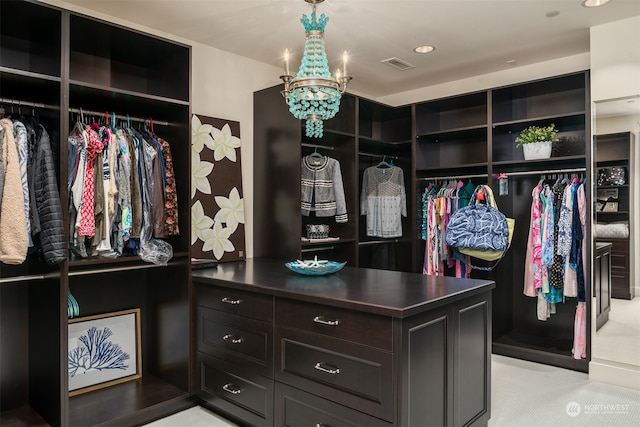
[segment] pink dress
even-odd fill
[[[540,198],[540,192],[542,188],[539,184],[532,190],[531,220],[528,240],[526,249],[524,283],[524,295],[531,297],[537,297],[538,289],[542,287],[542,279],[541,272],[542,266],[541,255],[542,251],[540,230],[542,210]]]

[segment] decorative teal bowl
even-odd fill
[[[346,262],[340,262],[321,260],[313,259],[315,260],[308,260],[302,261],[298,260],[285,263],[286,267],[295,272],[302,275],[313,275],[317,276],[330,274],[338,271],[346,265]]]

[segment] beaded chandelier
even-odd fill
[[[324,41],[324,29],[329,19],[323,13],[318,20],[316,14],[316,4],[323,2],[325,0],[304,0],[308,3],[312,3],[313,9],[310,18],[303,14],[301,21],[305,28],[306,36],[304,52],[298,72],[295,77],[290,74],[289,65],[288,51],[285,51],[285,74],[279,77],[284,81],[284,89],[282,93],[289,107],[289,111],[297,118],[306,120],[306,135],[310,137],[321,138],[323,134],[323,121],[334,117],[339,109],[341,95],[345,92],[347,84],[352,79],[347,74],[346,66],[347,62],[346,51],[343,57],[343,65],[342,72],[338,70],[335,77],[331,75],[329,70]]]

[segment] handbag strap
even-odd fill
[[[486,185],[478,185],[475,190],[470,200],[470,204],[472,203],[477,205],[481,203],[477,199],[477,195],[481,190],[485,195],[485,200],[486,204],[496,209],[497,211],[497,204],[494,197],[490,186]]]
[[[495,260],[493,265],[486,267],[478,266],[474,265],[470,262],[466,262],[467,255],[463,254],[456,249],[458,248],[451,247],[450,248],[463,258],[458,258],[459,260],[472,269],[482,271],[492,271],[499,263],[505,256],[508,250],[503,251],[501,256],[499,259]]]

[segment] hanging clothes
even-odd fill
[[[366,235],[372,237],[393,238],[402,236],[402,216],[407,217],[404,177],[402,169],[396,166],[386,167],[379,167],[373,166],[366,169],[363,174],[362,188],[360,202],[361,215],[366,215]]]
[[[525,258],[524,295],[537,298],[537,316],[539,320],[547,320],[555,311],[555,304],[564,302],[567,297],[577,297],[578,302],[585,302],[584,270],[585,272],[584,253],[585,247],[584,243],[586,208],[584,185],[576,179],[565,179],[551,184],[541,182],[532,190],[531,220]],[[581,324],[577,319],[576,325]]]
[[[77,123],[68,137],[69,157],[68,161],[69,169],[68,180],[70,221],[73,225],[70,231],[70,244],[73,252],[82,257],[93,256],[108,257],[140,255],[141,245],[153,243],[153,250],[149,245],[143,259],[155,262],[173,252],[166,243],[152,242],[154,238],[178,235],[176,186],[169,143],[159,138],[150,129],[138,130],[129,127],[117,127],[113,113],[109,125]],[[167,220],[167,211],[171,216],[171,220]]]
[[[425,241],[425,255],[423,267],[423,274],[432,275],[445,275],[445,265],[450,268],[455,268],[455,277],[469,277],[471,270],[468,266],[470,259],[456,250],[448,247],[444,238],[449,219],[456,210],[468,205],[476,186],[470,182],[466,183],[454,180],[439,186],[429,182],[422,195],[422,237]]]
[[[0,122],[3,130],[1,151],[4,174],[2,201],[0,208],[0,262],[7,264],[21,264],[26,258],[28,245],[27,230],[24,208],[24,204],[21,180],[19,158],[15,140],[12,121],[4,117]]]
[[[301,161],[301,214],[308,217],[312,212],[318,217],[328,217],[335,216],[336,223],[346,223],[348,219],[347,209],[342,178],[340,164],[338,160],[323,155],[318,162],[313,161],[309,156],[304,156]]]

